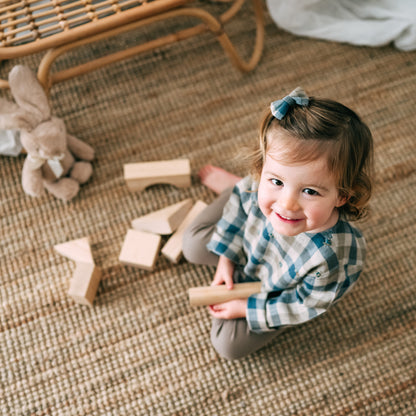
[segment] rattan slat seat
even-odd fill
[[[215,16],[194,0],[0,0],[0,60],[12,59],[45,51],[38,69],[38,79],[47,91],[55,83],[80,75],[119,60],[209,31],[215,35],[234,65],[242,71],[249,71],[255,68],[261,56],[264,36],[263,7],[261,0],[252,0],[256,24],[256,39],[251,57],[246,61],[240,57],[224,30],[224,24],[234,17],[244,4],[244,0],[223,0],[229,4],[229,8],[219,16]],[[59,72],[52,73],[51,68],[55,60],[62,54],[74,48],[123,33],[152,23],[182,16],[194,17],[202,22],[196,25],[171,34],[88,62]],[[0,80],[0,87],[8,87],[7,80]]]

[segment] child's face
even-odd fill
[[[272,151],[267,153],[261,175],[258,191],[259,208],[270,222],[276,232],[288,236],[293,236],[303,232],[316,232],[323,231],[335,225],[338,219],[338,212],[336,208],[344,204],[346,199],[340,197],[336,185],[335,180],[328,170],[326,158],[323,156],[314,161],[292,164],[284,164],[280,161],[279,150]]]

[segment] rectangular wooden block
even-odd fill
[[[124,264],[140,268],[151,271],[154,267],[159,251],[161,243],[161,236],[151,233],[131,229],[127,232],[119,257],[119,261]]]
[[[129,190],[134,191],[142,191],[148,186],[155,184],[171,184],[180,187],[187,187],[191,185],[191,172],[190,161],[187,159],[176,159],[170,160],[124,164],[124,179]]]
[[[183,235],[186,229],[199,214],[206,208],[207,204],[205,202],[198,200],[194,205],[187,215],[184,220],[179,226],[177,230],[170,238],[164,246],[162,250],[162,254],[167,258],[174,263],[178,262],[181,256],[182,252],[182,247]]]
[[[90,263],[77,262],[75,270],[70,283],[68,294],[75,302],[86,305],[92,306],[101,278],[101,269]]]
[[[253,294],[261,292],[261,282],[249,282],[247,283],[238,283],[234,284],[233,289],[227,289],[225,285],[200,287],[190,288],[188,292],[189,296],[190,305],[195,306],[205,306],[217,304],[236,299],[245,299],[249,297]]]

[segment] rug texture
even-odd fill
[[[93,176],[71,203],[63,203],[49,194],[37,199],[24,195],[20,180],[24,156],[0,158],[0,414],[5,415],[267,415],[279,416],[300,415],[414,415],[416,398],[416,140],[416,52],[401,52],[390,46],[374,49],[296,37],[281,30],[266,16],[265,49],[258,68],[246,75],[233,68],[213,35],[207,34],[151,52],[54,86],[50,98],[55,114],[63,118],[69,132],[91,144],[96,150]],[[176,265],[160,255],[152,272],[120,264],[118,258],[125,235],[133,219],[188,198],[210,203],[216,195],[201,184],[196,173],[206,163],[216,164],[243,176],[247,168],[235,158],[241,148],[255,140],[261,114],[271,101],[283,96],[300,84],[311,95],[333,98],[356,110],[369,125],[375,140],[376,181],[371,216],[359,224],[368,242],[367,268],[352,292],[325,315],[307,324],[290,329],[274,342],[249,357],[235,362],[220,358],[209,344],[210,318],[206,308],[189,306],[187,289],[210,284],[214,269],[190,264],[183,259]],[[66,294],[76,264],[56,253],[52,246],[81,237],[89,237],[94,260],[104,273],[92,308],[77,304]],[[192,170],[192,185],[184,189],[160,184],[139,192],[128,191],[123,176],[123,163],[190,158]],[[72,52],[60,58],[55,67],[62,68],[119,47],[166,33],[183,23],[174,22],[158,25]],[[255,31],[249,6],[227,28],[238,49],[247,56],[251,48]],[[41,56],[35,56],[1,63],[0,76],[5,77],[16,62],[36,68]]]

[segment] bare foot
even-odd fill
[[[202,183],[210,189],[219,194],[226,189],[233,186],[242,179],[242,178],[231,173],[221,168],[211,165],[206,165],[197,173]]]

